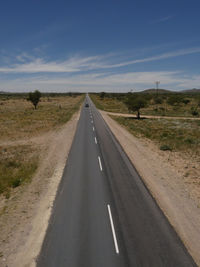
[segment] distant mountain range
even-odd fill
[[[181,92],[186,93],[200,93],[200,89],[192,88],[194,89],[190,89],[181,91]]]
[[[140,92],[146,93],[150,93],[149,94],[155,93],[156,95],[156,93],[160,94],[167,93],[192,93],[192,94],[196,93],[200,93],[200,89],[196,89],[196,88],[184,90],[179,91],[175,91],[163,89],[155,89],[151,88],[153,89],[147,89]]]
[[[172,91],[164,89],[157,89],[153,88],[155,89],[151,88],[153,89],[146,89],[140,92],[152,94],[153,93],[172,93],[175,91]]]

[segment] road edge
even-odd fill
[[[172,226],[173,227],[185,246],[188,251],[193,258],[197,265],[200,266],[200,260],[199,249],[200,245],[198,246],[198,240],[199,232],[197,228],[197,235],[189,236],[188,229],[190,222],[187,217],[188,223],[188,224],[181,225],[181,221],[177,221],[175,210],[173,210],[170,201],[170,195],[168,201],[163,201],[162,199],[162,195],[157,193],[158,192],[153,185],[153,183],[146,177],[145,176],[140,167],[138,167],[138,162],[135,161],[134,157],[130,154],[130,150],[126,149],[126,147],[124,144],[122,139],[120,139],[119,135],[119,131],[118,131],[111,125],[109,124],[110,120],[116,125],[118,129],[123,129],[123,131],[126,131],[128,135],[132,136],[126,129],[121,126],[110,117],[106,114],[100,110],[98,110],[110,130],[115,138],[122,148],[127,155],[130,161],[136,169],[145,185],[148,189],[160,208],[163,212]],[[190,217],[186,215],[190,215],[188,209],[186,209],[185,213],[183,211],[183,216]],[[189,213],[185,215],[186,211]],[[193,223],[192,220],[191,223]]]

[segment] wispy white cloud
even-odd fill
[[[72,77],[66,78],[59,78],[49,79],[41,78],[38,82],[38,80],[34,81],[39,84],[54,85],[61,84],[69,86],[80,86],[84,85],[89,86],[94,86],[94,87],[98,86],[109,87],[107,88],[114,87],[121,88],[124,86],[127,88],[136,85],[145,85],[143,86],[153,85],[155,80],[160,80],[164,84],[168,84],[182,81],[175,76],[180,72],[173,72],[161,71],[159,72],[135,72],[116,74],[109,74],[105,73],[97,74],[86,74],[76,75]]]
[[[154,61],[171,58],[181,56],[197,53],[200,53],[200,47],[196,47],[194,48],[184,49],[178,50],[171,52],[169,52],[154,56],[150,57],[148,57],[140,59],[132,60],[124,62],[117,64],[105,66],[108,68],[115,67],[121,67],[135,64],[140,63],[148,62],[153,61]]]
[[[12,81],[8,81],[2,82],[0,90],[7,87],[7,90],[24,91],[36,89],[36,88],[43,91],[84,91],[119,91],[128,91],[131,89],[139,90],[147,88],[151,88],[155,86],[155,80],[160,80],[162,88],[177,89],[181,89],[194,87],[200,80],[200,76],[185,77],[185,74],[179,71],[170,72],[166,71],[157,71],[152,72],[133,72],[117,74],[109,73],[78,74],[65,78],[67,77],[54,78],[49,75],[45,76],[40,76],[32,78],[16,79]]]
[[[104,69],[111,69],[120,68],[140,63],[150,62],[172,58],[180,56],[183,56],[191,54],[200,53],[200,47],[192,47],[194,48],[182,49],[178,50],[157,55],[153,56],[130,60],[122,61],[121,56],[117,63],[111,63],[115,60],[116,61],[117,55],[109,54],[111,55],[100,55],[84,57],[79,56],[75,56],[63,61],[48,61],[42,58],[35,58],[24,53],[23,53],[16,57],[18,63],[13,65],[5,66],[0,67],[0,72],[5,73],[49,73],[69,73],[85,71],[90,71]]]
[[[0,72],[9,73],[32,73],[55,72],[53,73],[74,72],[80,71],[84,68],[89,69],[87,70],[97,67],[97,63],[100,56],[86,57],[73,57],[65,61],[45,61],[44,59],[40,58],[35,58],[32,60],[28,62],[23,62],[27,60],[27,58],[25,55],[21,55],[17,57],[17,61],[21,61],[21,63],[15,64],[9,67],[0,67]]]
[[[155,24],[167,21],[173,18],[175,16],[171,15],[167,15],[169,16],[165,16],[163,17],[158,19],[151,22],[153,24]]]
[[[20,54],[19,53],[16,57],[16,59],[18,62],[22,62],[23,63],[28,61],[26,60],[32,60],[30,61],[34,60],[34,57],[25,52],[24,52]]]
[[[0,72],[2,77],[0,85],[0,90],[23,91],[32,90],[37,88],[44,91],[67,91],[71,90],[82,91],[123,90],[127,91],[134,88],[138,90],[153,87],[155,80],[160,80],[163,88],[185,89],[195,87],[199,88],[200,80],[200,75],[196,75],[186,76],[187,73],[176,71],[157,71],[131,72],[124,67],[135,64],[167,59],[191,54],[200,53],[200,46],[187,49],[182,49],[153,56],[130,60],[123,60],[123,55],[117,56],[116,54],[112,54],[91,56],[83,56],[77,55],[62,61],[49,61],[43,58],[36,58],[33,56],[26,53],[22,53],[15,58],[16,64],[11,64],[8,62],[7,66],[0,67]]]

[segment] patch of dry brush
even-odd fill
[[[51,97],[42,97],[37,110],[34,110],[32,104],[22,97],[21,98],[11,97],[1,100],[0,111],[0,190],[0,194],[4,194],[6,198],[9,198],[11,189],[30,181],[39,164],[40,154],[41,148],[39,144],[33,143],[30,141],[34,138],[46,132],[57,128],[67,122],[71,117],[79,108],[83,100],[83,96],[72,97],[68,96],[57,96]]]

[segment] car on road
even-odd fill
[[[89,107],[89,104],[87,103],[86,102],[85,107]]]

